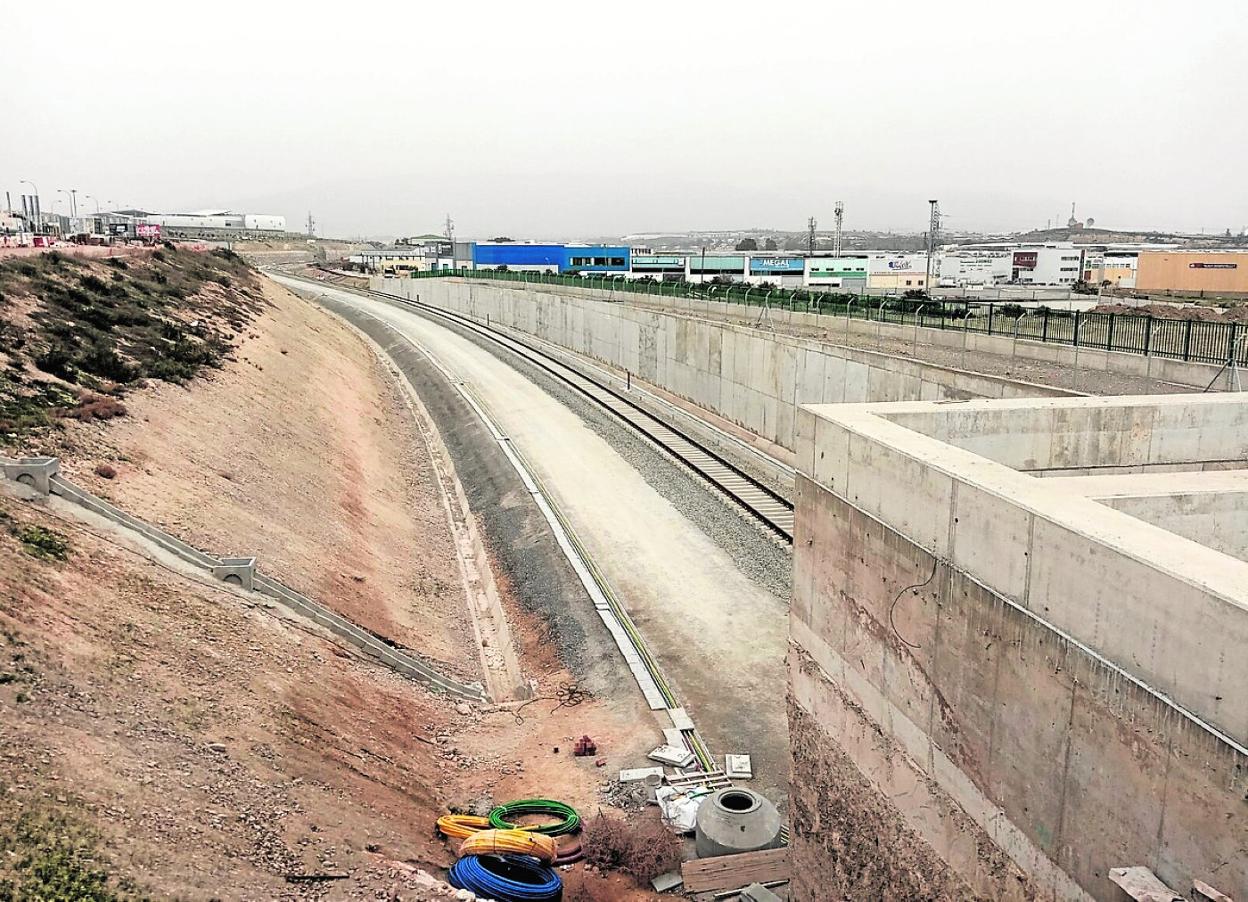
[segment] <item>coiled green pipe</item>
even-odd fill
[[[498,806],[490,812],[489,819],[491,826],[496,829],[522,829],[519,825],[510,822],[508,818],[534,814],[551,816],[561,819],[555,822],[526,827],[526,829],[549,836],[558,836],[576,832],[580,829],[581,819],[579,815],[571,806],[555,800],[543,799],[526,799],[511,802]]]

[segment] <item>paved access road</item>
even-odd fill
[[[755,787],[782,805],[787,797],[788,771],[787,723],[785,715],[787,603],[747,577],[723,549],[678,510],[576,414],[493,353],[452,330],[412,312],[327,286],[315,290],[370,312],[422,346],[457,377],[467,381],[546,486],[626,606],[715,755],[746,752],[754,757]],[[723,501],[725,518],[739,516]],[[619,691],[637,692],[630,684]]]

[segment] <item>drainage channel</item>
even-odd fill
[[[451,371],[427,348],[418,341],[395,330],[390,324],[363,309],[361,314],[378,322],[386,331],[417,349],[461,395],[488,430],[506,457],[547,522],[559,546],[594,605],[595,610],[612,636],[651,710],[666,712],[672,723],[672,730],[679,732],[683,741],[706,772],[719,770],[707,746],[678,700],[628,612],[575,533],[569,522],[524,457],[496,422],[470,385]]]

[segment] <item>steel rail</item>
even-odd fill
[[[572,388],[628,425],[704,479],[728,498],[789,543],[793,541],[793,503],[701,442],[674,427],[614,389],[595,380],[523,341],[494,329],[460,313],[388,293],[367,289],[354,289],[361,293],[379,297],[398,305],[442,318],[495,343]]]

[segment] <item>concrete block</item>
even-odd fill
[[[744,888],[741,892],[739,898],[744,902],[782,902],[782,898],[760,883],[754,883]]]
[[[674,727],[679,730],[686,731],[692,730],[695,728],[692,720],[688,715],[683,707],[669,709],[668,713]]]
[[[256,567],[256,557],[228,557],[221,559],[220,565],[211,568],[212,575],[219,580],[238,586],[249,591],[253,590]]]
[[[30,487],[42,495],[50,494],[52,476],[59,474],[59,459],[55,457],[34,457],[3,461],[3,471],[6,478]]]

